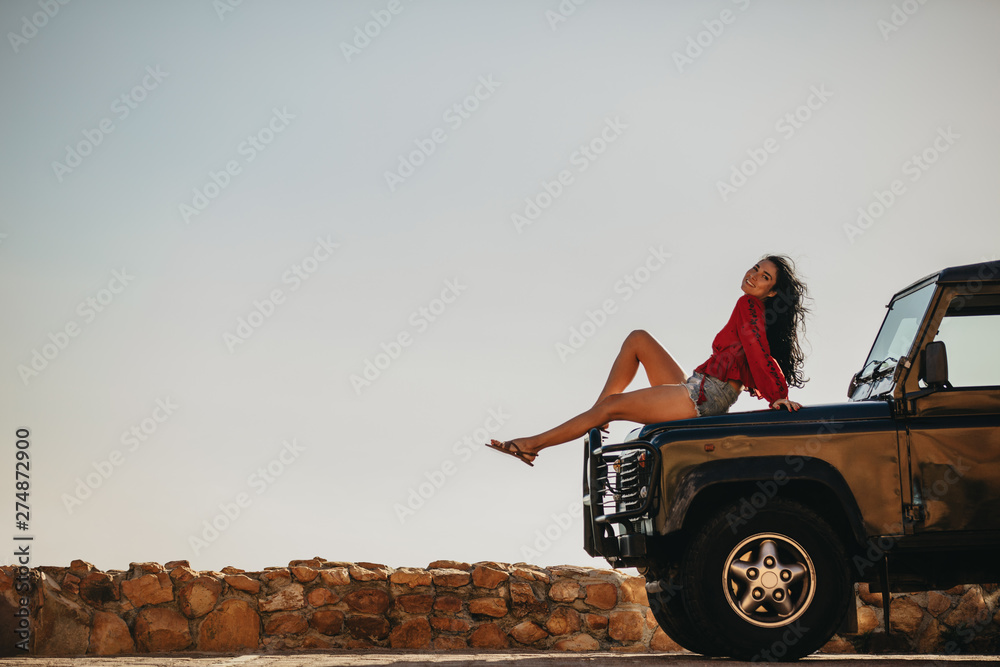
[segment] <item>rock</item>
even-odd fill
[[[421,649],[430,647],[432,633],[430,625],[426,618],[420,617],[407,620],[392,630],[389,640],[391,649]]]
[[[954,628],[961,626],[970,628],[983,623],[989,618],[989,611],[983,597],[981,589],[977,586],[970,586],[959,601],[955,608],[944,617],[944,622]]]
[[[166,572],[162,565],[154,562],[134,562],[129,564],[129,578],[132,579],[136,578],[144,574],[156,574]]]
[[[265,571],[259,575],[260,581],[266,585],[269,591],[277,591],[291,584],[291,574],[287,569],[281,568]]]
[[[225,582],[234,589],[256,595],[260,590],[261,586],[260,582],[242,574],[231,574],[224,577]]]
[[[302,584],[292,584],[272,595],[261,600],[258,605],[261,612],[285,611],[299,609],[305,606]]]
[[[937,620],[933,618],[917,640],[917,649],[920,653],[929,654],[934,654],[946,652],[942,635],[941,628]]]
[[[433,582],[436,586],[451,588],[455,588],[463,586],[470,582],[471,576],[469,572],[454,568],[437,568],[430,571]]]
[[[430,623],[433,628],[440,631],[447,632],[463,633],[468,631],[472,625],[467,620],[450,617],[435,616],[430,618]]]
[[[645,614],[646,626],[652,629],[653,628],[659,627],[658,622],[653,614],[651,609],[647,608]]]
[[[328,586],[340,586],[350,584],[350,576],[346,567],[338,567],[321,571],[320,576],[324,584]]]
[[[572,602],[581,596],[581,587],[576,581],[559,581],[552,585],[549,591],[549,597],[553,600],[559,602]]]
[[[114,614],[101,611],[95,611],[93,619],[88,653],[98,655],[112,655],[135,652],[135,646],[128,627],[124,620]]]
[[[923,611],[918,604],[908,597],[899,597],[892,600],[890,608],[890,627],[893,632],[901,632],[908,635],[914,635],[919,628],[923,619]]]
[[[572,608],[559,606],[554,610],[546,623],[546,628],[552,635],[564,635],[574,633],[579,631],[581,626],[580,614]]]
[[[181,612],[189,618],[196,618],[204,615],[212,611],[222,591],[222,582],[213,577],[203,576],[192,580],[184,584],[178,591],[178,605]]]
[[[390,575],[390,582],[397,585],[413,588],[420,586],[430,586],[432,582],[431,574],[427,571],[413,568],[399,568]]]
[[[866,582],[858,583],[858,595],[862,601],[866,604],[881,608],[882,606],[882,598],[881,593],[871,591],[870,584]]]
[[[480,615],[485,615],[498,618],[506,615],[508,610],[506,599],[498,598],[477,598],[469,601],[469,610],[471,614]]]
[[[437,650],[465,650],[469,647],[464,638],[450,636],[439,636],[434,640],[433,647]]]
[[[853,644],[842,638],[836,635],[834,635],[828,642],[819,649],[819,652],[825,654],[852,654],[857,652]]]
[[[641,641],[645,627],[645,620],[642,613],[634,611],[617,611],[610,614],[609,636],[617,641],[629,642]]]
[[[300,634],[306,631],[308,627],[308,623],[302,616],[292,613],[287,613],[283,614],[277,614],[273,616],[265,622],[264,629],[265,634],[270,635],[289,635]]]
[[[351,635],[357,639],[370,640],[377,640],[384,639],[389,635],[390,627],[388,620],[381,616],[351,616],[346,621],[346,625]]]
[[[146,574],[137,578],[125,580],[121,584],[121,591],[136,608],[148,605],[153,605],[173,600],[173,589],[171,579],[167,573],[162,571],[154,574]]]
[[[521,617],[531,613],[538,612],[543,613],[548,611],[548,603],[537,595],[531,584],[526,582],[510,581],[509,586],[511,600],[511,604],[513,611],[516,616]]]
[[[307,583],[312,581],[319,575],[319,571],[310,567],[300,566],[290,567],[292,577],[301,583]]]
[[[179,582],[183,583],[194,579],[199,576],[198,572],[189,567],[178,567],[170,570],[169,575],[172,581],[176,583]]]
[[[363,588],[354,591],[345,596],[344,600],[352,610],[363,613],[370,614],[381,614],[388,610],[391,602],[391,598],[386,592],[379,589],[367,588]]]
[[[495,589],[503,582],[509,580],[509,574],[502,570],[492,567],[480,565],[473,570],[472,579],[475,586],[488,589]]]
[[[373,565],[372,570],[359,564],[348,567],[348,571],[351,578],[356,581],[365,581],[387,580],[388,574],[387,569],[383,566],[365,563],[365,565]]]
[[[858,633],[863,634],[875,631],[881,626],[874,609],[868,606],[861,606],[857,608],[858,626]]]
[[[206,616],[199,628],[197,646],[198,651],[218,653],[232,653],[258,650],[260,642],[260,619],[257,613],[248,602],[240,599],[227,599],[217,609]]]
[[[506,636],[497,624],[493,623],[484,623],[475,629],[469,636],[469,646],[474,648],[489,649],[498,649],[507,648],[509,644],[508,640]]]
[[[245,570],[231,566],[227,566],[222,569],[222,573],[231,575],[244,574]]]
[[[187,619],[176,610],[160,607],[150,607],[139,612],[135,622],[135,635],[136,645],[139,651],[155,653],[181,650],[189,647],[192,641]]]
[[[169,571],[178,568],[186,568],[190,569],[190,564],[188,560],[176,560],[172,561],[169,561],[164,564],[164,568]]]
[[[81,655],[87,652],[90,635],[91,616],[88,610],[74,600],[63,595],[51,577],[42,573],[39,585],[40,608],[33,609],[36,621],[31,629],[30,646],[32,654],[50,656]]]
[[[395,606],[399,609],[407,613],[416,614],[429,614],[434,604],[434,597],[430,595],[411,594],[399,596],[395,598]]]
[[[657,627],[650,641],[650,650],[660,652],[679,652],[685,650],[666,634],[661,628]]]
[[[71,563],[68,571],[82,579],[86,577],[90,573],[96,570],[96,567],[91,563],[78,559],[74,559]]]
[[[609,618],[604,616],[595,614],[587,614],[586,619],[587,627],[592,631],[601,631],[607,628],[609,624]]]
[[[461,611],[462,607],[462,599],[455,596],[445,595],[436,598],[434,602],[434,610],[455,613]]]
[[[314,613],[310,619],[310,623],[318,632],[328,635],[335,635],[340,633],[343,626],[344,618],[343,612],[336,610],[322,610]]]
[[[579,634],[572,637],[557,641],[554,646],[555,650],[580,652],[589,651],[595,651],[599,650],[600,646],[599,642],[588,634]]]
[[[529,645],[547,637],[548,633],[534,622],[530,621],[524,621],[516,626],[511,630],[510,635],[517,641],[522,644]]]
[[[430,570],[435,569],[455,569],[464,571],[468,571],[472,568],[470,564],[465,562],[450,560],[435,560],[428,565],[426,569]]]
[[[951,598],[936,591],[929,591],[928,596],[927,609],[930,614],[936,617],[951,607]]]
[[[87,603],[97,608],[120,598],[119,588],[111,575],[96,571],[88,574],[79,584],[80,597]]]
[[[314,607],[318,607],[335,604],[341,600],[339,596],[328,589],[324,588],[315,588],[308,593],[307,598],[308,604]]]
[[[301,648],[306,649],[329,649],[336,648],[333,644],[328,641],[324,641],[323,639],[312,636],[304,636],[301,641]]]
[[[316,569],[318,570],[324,567],[326,561],[319,557],[314,557],[314,558],[306,560],[299,559],[290,561],[288,565],[289,568],[300,567],[306,567]]]
[[[609,610],[615,607],[618,601],[617,589],[613,584],[607,583],[595,583],[586,586],[586,603],[597,608],[605,610]]]
[[[649,606],[645,585],[645,577],[628,577],[621,583],[622,602],[627,603],[637,603],[645,606]]]
[[[514,576],[529,581],[537,581],[545,583],[549,583],[550,577],[547,573],[542,570],[531,567],[524,564],[519,564],[514,567],[511,573]]]
[[[80,578],[73,574],[67,573],[63,579],[61,585],[61,587],[64,593],[75,596],[79,594],[79,586]]]

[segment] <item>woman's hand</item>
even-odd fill
[[[770,405],[771,409],[780,409],[783,407],[790,411],[798,411],[802,404],[790,400],[785,398],[783,399],[778,399]]]

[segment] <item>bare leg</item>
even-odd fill
[[[686,387],[675,384],[655,386],[624,393],[613,394],[601,400],[593,407],[558,426],[535,436],[515,439],[518,448],[527,454],[535,454],[542,449],[567,442],[583,436],[589,429],[606,423],[612,420],[626,420],[641,423],[654,423],[695,417],[698,413]]]
[[[635,330],[626,337],[621,349],[612,365],[607,381],[599,396],[595,405],[609,396],[623,392],[633,380],[641,364],[644,369],[651,386],[682,384],[688,376],[664,347],[651,335],[643,330]]]

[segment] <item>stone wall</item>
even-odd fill
[[[391,568],[380,564],[331,562],[317,558],[252,573],[229,567],[219,571],[193,571],[185,561],[131,564],[129,571],[100,571],[84,561],[73,561],[69,568],[45,567],[19,573],[16,567],[0,567],[0,630],[4,655],[24,653],[16,647],[18,625],[28,625],[27,644],[34,655],[106,655],[184,651],[231,653],[317,649],[532,650],[645,652],[681,650],[657,625],[648,607],[643,578],[615,571],[566,566],[543,568],[524,564],[433,562],[425,568]],[[990,651],[995,646],[998,621],[996,586],[974,586],[893,599],[891,621],[906,634],[894,636],[890,649],[944,652]],[[827,653],[879,649],[880,598],[861,586],[858,635],[834,638],[824,649]],[[26,576],[33,583],[27,613],[16,587]]]

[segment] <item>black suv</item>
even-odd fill
[[[855,629],[854,582],[879,583],[888,612],[889,592],[943,589],[962,583],[998,582],[1000,571],[1000,261],[946,268],[896,293],[866,361],[851,379],[846,403],[802,407],[798,412],[762,410],[647,425],[632,432],[623,444],[603,444],[598,430],[590,431],[585,450],[584,483],[585,549],[616,567],[636,567],[645,575],[651,608],[664,631],[679,644],[697,653],[746,659],[793,660],[817,650],[839,629]]]

